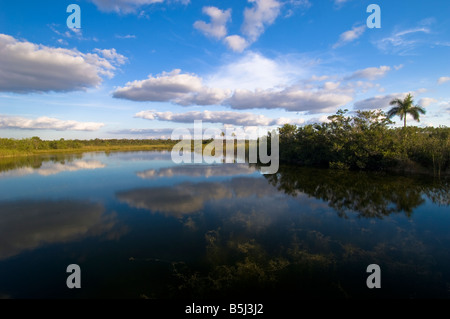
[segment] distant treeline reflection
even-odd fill
[[[266,179],[279,190],[291,196],[296,196],[301,192],[327,202],[329,206],[335,209],[341,217],[346,217],[350,213],[355,212],[359,217],[372,218],[382,218],[393,213],[404,213],[409,217],[416,208],[425,202],[424,195],[438,205],[450,205],[450,182],[445,179],[434,179],[430,177],[422,177],[396,176],[378,173],[354,172],[325,169],[318,169],[290,166],[282,166],[277,174],[265,175]]]
[[[41,156],[32,156],[12,157],[0,158],[0,172],[5,172],[22,168],[29,168],[38,169],[42,167],[43,163],[47,162],[64,164],[75,160],[79,160],[83,158],[83,154],[53,154],[55,155]]]

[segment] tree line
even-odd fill
[[[136,148],[150,146],[165,148],[168,148],[176,143],[176,141],[161,139],[154,139],[150,140],[146,139],[106,139],[76,140],[66,140],[62,138],[58,140],[43,140],[35,136],[36,137],[22,139],[4,138],[0,138],[0,155],[12,155],[16,154],[21,155],[27,155],[39,152],[63,150],[80,150],[99,149],[103,150],[107,149]]]
[[[433,170],[437,176],[449,169],[450,163],[450,127],[427,127],[423,128],[406,126],[407,109],[397,106],[387,114],[380,110],[358,111],[351,115],[345,110],[340,110],[334,115],[328,117],[329,123],[311,124],[300,127],[294,125],[286,124],[278,130],[280,141],[280,161],[310,166],[344,169],[371,170]],[[405,123],[404,128],[393,128],[389,126],[392,122],[391,118],[398,114]],[[414,109],[413,118],[419,119],[418,114],[421,110]]]

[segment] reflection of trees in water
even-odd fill
[[[450,278],[448,273],[437,265],[448,262],[446,246],[449,238],[422,231],[413,221],[403,224],[382,218],[391,214],[403,212],[411,219],[413,210],[424,203],[426,195],[436,204],[448,205],[449,195],[447,182],[418,178],[325,170],[281,168],[278,174],[266,176],[270,184],[293,197],[301,193],[327,201],[329,206],[351,221],[341,220],[340,225],[328,215],[314,213],[296,214],[280,209],[269,224],[257,231],[240,227],[243,214],[251,219],[253,212],[248,205],[246,210],[226,210],[216,228],[204,230],[205,255],[200,262],[172,262],[172,273],[174,277],[170,297],[195,298],[247,297],[279,299],[300,298],[419,298],[450,297]],[[383,289],[377,292],[367,289],[365,283],[367,278],[366,267],[374,262],[382,267]],[[369,223],[363,220],[354,219],[349,212],[357,212],[357,217],[376,218]],[[258,216],[266,213],[261,210]]]
[[[17,169],[24,168],[28,168],[37,169],[41,168],[42,164],[47,162],[64,164],[69,163],[75,160],[84,158],[82,154],[52,154],[54,155],[40,156],[12,157],[0,158],[0,172],[4,172]]]
[[[423,194],[427,195],[433,202],[448,205],[450,201],[450,190],[449,183],[445,181],[433,181],[423,178],[415,178],[403,176],[393,176],[361,172],[353,172],[292,167],[281,167],[278,173],[273,175],[265,175],[269,182],[280,190],[292,196],[303,193],[325,201],[343,217],[346,217],[348,212],[357,212],[359,217],[374,218],[382,218],[391,214],[403,212],[410,217],[414,209],[424,203]]]
[[[424,186],[423,191],[426,196],[432,200],[432,202],[438,205],[443,206],[449,206],[450,204],[450,183],[449,179],[444,181],[440,181],[434,182],[433,187],[425,187]]]

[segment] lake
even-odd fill
[[[239,297],[256,299],[319,298],[450,298],[450,182],[436,178],[328,170],[282,166],[276,175],[263,175],[254,164],[173,164],[169,152],[127,152],[123,153],[89,153],[81,155],[58,155],[2,160],[0,164],[0,298],[220,298]],[[66,267],[75,263],[81,268],[81,289],[68,289]],[[372,274],[366,271],[370,264],[380,265],[381,288],[368,289],[366,280]]]

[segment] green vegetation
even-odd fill
[[[287,124],[279,129],[280,145],[280,161],[299,165],[341,169],[370,170],[392,170],[416,172],[432,172],[436,175],[447,173],[450,165],[450,128],[446,127],[435,128],[431,127],[422,128],[416,127],[390,128],[391,121],[389,116],[380,110],[370,111],[358,111],[352,117],[347,114],[348,110],[340,110],[334,115],[329,117],[330,123],[314,124],[299,127]]]
[[[42,154],[69,153],[79,153],[93,151],[125,151],[148,150],[170,149],[179,141],[158,139],[153,140],[123,139],[115,139],[105,140],[101,139],[89,140],[68,140],[62,139],[55,141],[49,141],[41,140],[38,136],[20,140],[8,138],[0,138],[0,157],[24,156]]]

